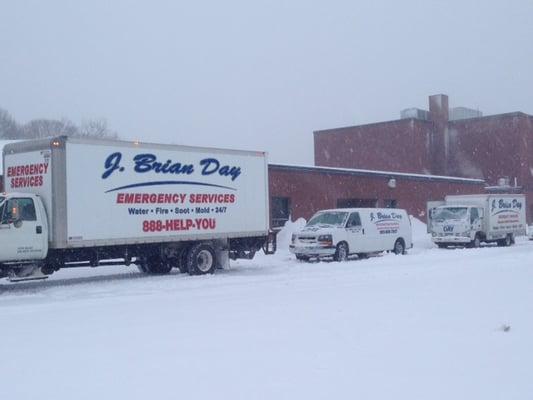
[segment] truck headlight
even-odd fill
[[[320,235],[317,240],[320,244],[327,245],[332,245],[333,240],[331,234],[326,234],[328,235]]]

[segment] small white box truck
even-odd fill
[[[264,152],[228,150],[132,142],[55,137],[48,139],[14,143],[5,146],[3,152],[5,193],[0,193],[0,276],[16,280],[45,277],[61,268],[135,263],[141,271],[155,274],[168,273],[174,267],[193,275],[211,273],[231,258],[252,258],[261,247],[267,252],[274,247],[269,234],[269,212],[267,156]]]
[[[432,241],[442,248],[453,246],[479,247],[482,242],[495,242],[500,246],[509,246],[513,244],[516,236],[526,235],[526,204],[524,195],[516,194],[481,194],[477,195],[452,195],[446,196],[444,201],[434,201],[428,202],[428,231],[432,237]]]

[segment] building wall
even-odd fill
[[[291,215],[292,220],[302,217],[307,219],[317,211],[323,209],[336,208],[338,199],[358,198],[363,199],[377,199],[379,208],[384,206],[386,199],[395,199],[398,203],[398,207],[407,209],[408,213],[422,220],[426,220],[426,203],[430,200],[440,200],[449,194],[475,194],[484,192],[484,185],[481,181],[475,182],[461,183],[427,179],[412,179],[395,176],[396,182],[396,188],[390,188],[388,184],[390,177],[382,176],[361,176],[330,172],[290,169],[281,168],[270,165],[269,170],[270,197],[290,197]]]
[[[450,151],[448,166],[448,171],[450,175],[485,179],[489,185],[496,185],[499,178],[508,176],[513,184],[515,177],[519,186],[529,186],[531,182],[531,173],[529,169],[531,156],[528,151],[533,135],[533,125],[530,118],[526,115],[521,113],[513,113],[494,116],[449,122],[448,135],[448,143]]]
[[[430,173],[431,167],[429,155],[429,148],[433,124],[427,121],[410,119],[320,131],[314,132],[315,166],[321,166],[414,173]]]

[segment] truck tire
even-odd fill
[[[145,259],[147,260],[138,267],[140,271],[148,274],[157,275],[161,275],[168,274],[172,269],[172,264],[162,259],[160,255],[152,254]]]
[[[180,273],[187,273],[188,271],[187,261],[189,249],[189,246],[185,246],[179,250],[178,254],[177,265],[178,270],[179,268]]]
[[[348,247],[347,243],[343,242],[342,242],[337,245],[336,250],[336,251],[333,257],[334,261],[341,262],[346,261],[348,258]]]
[[[481,240],[479,235],[477,234],[476,233],[475,237],[470,243],[468,247],[473,248],[479,248],[481,244]]]
[[[512,245],[513,243],[513,239],[511,234],[509,234],[503,239],[501,239],[497,241],[497,245],[500,247],[508,247]]]
[[[393,252],[397,255],[401,255],[405,254],[405,243],[403,239],[402,238],[398,238],[400,239],[397,239],[394,245]]]
[[[214,273],[217,265],[216,254],[214,249],[212,245],[208,243],[198,243],[193,245],[188,252],[187,259],[187,267],[189,275],[201,275],[210,274]]]

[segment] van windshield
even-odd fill
[[[348,214],[347,212],[323,212],[314,215],[307,224],[306,226],[318,226],[322,225],[327,226],[340,226],[344,225],[345,220]]]
[[[437,221],[452,220],[464,220],[467,216],[467,207],[446,207],[444,208],[436,208],[433,215],[433,219]]]

